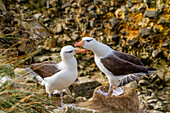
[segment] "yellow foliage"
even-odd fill
[[[110,18],[114,17],[114,13],[110,12],[109,12],[105,14],[104,17],[109,18]]]

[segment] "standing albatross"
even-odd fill
[[[36,63],[31,65],[30,68],[25,68],[26,71],[32,74],[37,77],[39,81],[42,81],[41,85],[45,85],[46,93],[50,94],[49,95],[49,97],[51,97],[51,93],[55,90],[57,90],[60,92],[61,102],[61,107],[64,108],[65,108],[64,105],[62,98],[63,94],[62,91],[73,83],[76,79],[78,75],[77,66],[77,61],[75,57],[74,58],[75,53],[80,53],[87,52],[87,50],[74,48],[73,47],[69,45],[62,48],[60,54],[62,61],[59,63],[54,62]]]
[[[81,39],[83,40],[74,44],[76,45],[74,46],[81,46],[89,50],[91,50],[94,54],[94,58],[95,62],[98,67],[107,77],[110,85],[108,93],[106,93],[102,91],[99,89],[97,92],[102,94],[106,96],[108,96],[110,93],[113,85],[118,86],[118,88],[112,91],[114,92],[111,94],[117,96],[123,94],[124,90],[124,86],[123,89],[120,87],[131,82],[132,81],[136,80],[141,77],[145,75],[151,76],[150,75],[154,72],[152,71],[156,71],[156,69],[151,67],[145,67],[140,60],[136,57],[132,55],[125,53],[113,50],[113,49],[106,45],[97,41],[93,38],[89,37],[85,37]]]

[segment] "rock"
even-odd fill
[[[170,34],[170,29],[168,29],[166,33],[167,33],[168,37]]]
[[[42,14],[40,13],[36,13],[38,14],[35,14],[32,16],[38,20]]]
[[[152,113],[165,113],[157,110],[153,110]]]
[[[126,7],[131,8],[133,7],[133,4],[130,2],[129,1],[126,5]]]
[[[20,44],[18,48],[19,52],[27,54],[29,54],[36,50],[36,48],[35,43],[31,40],[23,40],[21,44]]]
[[[0,110],[0,113],[6,113],[4,111]]]
[[[83,107],[90,109],[93,109],[98,111],[102,113],[138,113],[139,111],[139,101],[135,91],[131,88],[126,88],[124,94],[119,96],[105,96],[101,94],[96,92],[96,91],[100,89],[105,92],[109,91],[108,90],[108,87],[104,86],[100,86],[96,88],[93,94],[93,97],[89,100],[85,102],[80,103],[76,106]]]
[[[61,8],[64,9],[70,6],[72,4],[69,2],[64,4],[63,4]]]
[[[141,80],[137,83],[142,86],[146,86],[150,84],[150,82],[146,80]]]
[[[102,113],[96,110],[85,108],[73,106],[66,106],[66,109],[64,113]]]
[[[15,75],[23,75],[27,73],[24,68],[16,68],[14,71]]]
[[[1,14],[5,14],[6,13],[6,9],[5,5],[2,0],[0,2],[0,8]]]
[[[96,19],[98,18],[98,17],[97,13],[96,13],[92,11],[91,13],[90,11],[91,16]]]
[[[92,5],[90,5],[87,9],[89,12],[95,9],[96,8]]]
[[[124,19],[125,16],[128,15],[129,11],[127,7],[123,6],[122,7],[116,10],[115,13],[116,17],[119,18]]]
[[[5,76],[1,78],[0,79],[0,86],[5,83],[8,82],[12,82],[12,79],[10,77],[6,76]]]
[[[43,19],[43,21],[44,25],[45,23],[49,23],[50,22],[50,18],[47,18]]]
[[[131,12],[134,14],[137,10],[135,6],[131,8],[130,11]]]
[[[114,12],[116,10],[115,7],[111,7],[110,6],[109,11]]]
[[[49,50],[53,53],[60,52],[61,48],[59,47],[54,47],[56,48],[52,48]]]
[[[128,40],[127,42],[132,46],[136,45],[140,42],[137,40]]]
[[[147,106],[151,109],[152,109],[157,105],[155,103],[151,103]]]
[[[116,41],[118,44],[120,37],[118,35],[112,34],[112,41]]]
[[[158,17],[158,16],[160,12],[156,10],[146,10],[144,14],[144,17],[153,18]]]
[[[78,0],[78,4],[77,2],[78,7],[84,7],[86,3],[86,1],[84,0]]]
[[[152,30],[148,27],[144,27],[140,29],[138,34],[140,34],[138,35],[144,38],[150,35],[151,31]]]
[[[170,76],[165,76],[165,81],[166,79],[167,83],[170,83]]]
[[[125,16],[124,21],[126,24],[129,20],[129,16]]]
[[[155,103],[159,100],[157,99],[151,99],[146,102],[150,103]]]
[[[88,100],[84,97],[77,97],[76,100],[76,102],[84,102]]]
[[[61,33],[63,30],[62,24],[60,23],[59,22],[53,30],[55,34]]]
[[[122,30],[121,33],[121,35],[125,36],[127,34],[126,30]]]
[[[138,9],[138,11],[142,13],[146,10],[147,6],[144,2],[143,4],[140,5]]]
[[[153,31],[158,34],[158,33],[162,32],[163,28],[164,27],[156,25],[153,27]]]
[[[39,62],[48,61],[50,60],[50,56],[36,56],[35,58],[34,56],[33,62],[35,63]]]
[[[153,82],[157,79],[159,79],[158,75],[154,75],[152,76],[151,77],[151,82]]]
[[[143,18],[141,22],[138,23],[139,26],[143,27],[147,27],[147,26],[149,22],[149,18]]]
[[[30,74],[26,76],[26,83],[36,83],[36,77],[33,75]]]
[[[91,97],[92,97],[94,89],[98,86],[101,85],[100,83],[94,80],[90,79],[86,77],[78,77],[78,81],[76,81],[76,82],[72,84],[72,93],[75,93],[76,97],[81,96],[88,98],[87,99]]]
[[[79,18],[80,23],[86,23],[87,22],[86,18]]]
[[[160,70],[157,70],[156,73],[160,78],[163,78],[164,76],[164,72]]]
[[[54,61],[60,61],[60,59],[59,55],[60,57],[59,53],[59,51],[56,55],[56,53],[53,53],[50,57],[51,60]]]
[[[76,31],[72,33],[71,38],[71,39],[76,40],[79,38],[79,34],[78,31]]]
[[[119,24],[120,20],[118,18],[114,17],[109,20],[109,21],[111,24],[111,29],[113,29]]]
[[[90,27],[95,27],[96,26],[96,22],[94,20],[90,20]]]
[[[75,98],[74,98],[70,95],[64,95],[63,98],[63,102],[66,103],[71,103],[75,102]]]
[[[168,22],[169,21],[165,18],[163,17],[162,16],[158,22],[158,24],[167,24]]]
[[[156,105],[155,107],[154,105],[154,109],[157,110],[163,110],[164,109],[163,104],[161,101],[158,101]]]
[[[60,109],[53,109],[52,112],[49,113],[64,113],[64,111]]]
[[[71,41],[71,39],[67,34],[63,34],[64,36],[63,40],[66,41]]]
[[[160,52],[162,51],[158,48],[159,49],[154,50],[152,53],[152,57],[157,57]]]
[[[149,4],[151,4],[151,0],[144,0],[144,3]]]
[[[74,19],[71,17],[69,17],[65,19],[66,24],[71,25],[72,23],[73,21],[74,23]]]
[[[95,0],[94,3],[94,5],[98,5],[102,4],[102,0]]]
[[[130,82],[130,83],[125,86],[127,87],[137,89],[138,87],[138,85],[136,81],[132,81],[134,82]]]
[[[5,62],[0,62],[2,65],[0,65],[0,69],[1,71],[0,75],[5,75],[14,76],[14,68],[12,64],[2,64]],[[3,58],[2,56],[1,58]],[[3,61],[3,60],[2,59],[2,61]]]
[[[118,0],[118,3],[122,3],[126,1],[123,0]]]
[[[169,46],[168,41],[169,40],[165,41],[164,41],[161,46],[164,47],[168,47]]]

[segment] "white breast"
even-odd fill
[[[95,56],[95,62],[98,67],[107,77],[109,81],[110,85],[115,85],[116,87],[119,83],[119,79],[120,81],[121,76],[114,76],[110,71],[105,68],[101,61],[101,58],[103,57],[99,57]],[[114,67],[113,66],[113,68],[114,68]]]
[[[98,67],[102,72],[106,74],[106,76],[107,76],[114,75],[104,67],[101,61],[101,58],[96,56],[95,57],[95,62]]]
[[[49,77],[45,78],[45,81],[46,91],[51,93],[53,90],[61,90],[66,88],[72,84],[76,79],[78,75],[77,69],[76,71],[70,70],[66,70],[68,71],[62,70],[64,71],[61,71],[57,73],[51,77]]]

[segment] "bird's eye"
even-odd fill
[[[89,40],[85,40],[88,42],[92,41],[93,39]]]
[[[72,50],[70,51],[66,51],[66,53],[70,53],[74,51]]]

